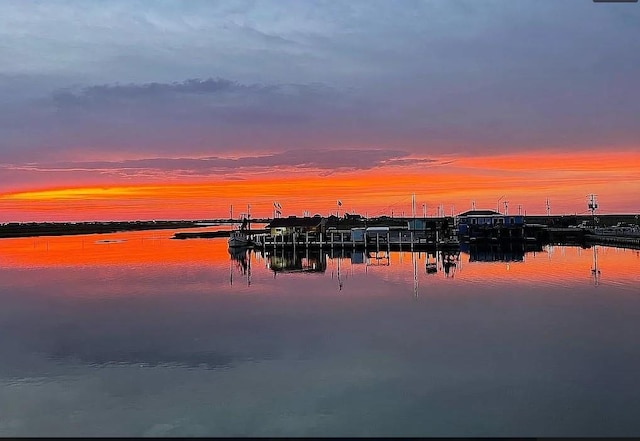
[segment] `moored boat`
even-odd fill
[[[251,246],[252,242],[247,232],[248,221],[245,217],[242,224],[238,230],[232,231],[230,236],[228,242],[229,247],[244,247]]]
[[[229,247],[244,247],[248,246],[252,243],[249,238],[245,232],[240,230],[232,231],[232,232],[229,238],[228,243]]]

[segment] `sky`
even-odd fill
[[[208,219],[250,211],[253,217],[272,216],[273,201],[281,203],[283,215],[354,212],[370,215],[411,213],[411,195],[415,193],[418,213],[434,215],[440,205],[448,215],[475,207],[543,215],[549,198],[552,214],[585,213],[588,194],[596,193],[601,213],[640,213],[640,4],[605,4],[589,0],[543,1],[536,0],[348,1],[179,1],[3,0],[0,9],[0,222],[79,220]]]

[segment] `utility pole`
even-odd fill
[[[426,220],[427,214],[427,208],[425,203],[422,204],[423,208],[423,216]]]
[[[518,204],[518,215],[520,216],[522,213],[522,205],[520,204]]]
[[[412,217],[415,218],[416,216],[416,205],[415,194],[416,193],[412,194]]]
[[[508,215],[508,201],[505,200],[503,203],[504,203],[505,213],[503,214]]]
[[[233,220],[233,206],[231,203],[230,208],[230,219]]]
[[[589,198],[588,207],[588,208],[591,212],[593,220],[593,226],[595,229],[596,225],[596,220],[595,213],[598,207],[595,194],[591,194],[587,197]]]

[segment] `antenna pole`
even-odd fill
[[[502,195],[497,201],[496,210],[499,214],[499,205],[500,201],[507,195]]]
[[[415,194],[416,193],[412,194],[412,217],[415,218],[416,216],[416,205]]]
[[[596,196],[595,194],[591,194],[587,197],[589,197],[588,207],[591,212],[591,214],[593,218],[593,226],[595,229],[596,225],[596,220],[595,213],[598,207]]]

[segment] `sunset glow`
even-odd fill
[[[238,214],[250,203],[253,217],[270,217],[274,199],[282,204],[285,215],[299,215],[306,210],[324,215],[336,212],[336,199],[343,200],[343,211],[373,215],[410,213],[410,195],[415,192],[420,214],[425,203],[428,216],[434,215],[437,206],[443,203],[446,213],[465,211],[474,200],[478,207],[494,208],[497,199],[505,193],[515,213],[519,207],[530,214],[543,214],[545,198],[549,198],[556,214],[586,213],[586,195],[593,192],[598,194],[601,201],[601,212],[640,212],[636,196],[640,191],[640,153],[626,151],[615,153],[556,153],[444,158],[431,165],[382,166],[368,170],[324,172],[320,170],[245,170],[242,180],[223,180],[214,176],[201,178],[193,182],[179,182],[154,179],[137,183],[79,187],[26,189],[6,193],[0,196],[1,221],[93,220],[180,219],[204,219],[228,217],[230,205],[235,205]]]

